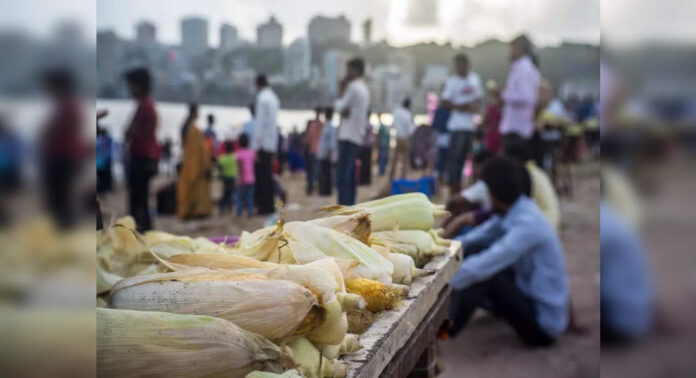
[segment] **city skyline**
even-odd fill
[[[220,37],[216,32],[222,24],[227,23],[236,26],[240,40],[256,41],[256,28],[273,16],[284,28],[282,44],[286,47],[296,39],[306,37],[309,20],[317,16],[337,17],[344,15],[352,26],[350,33],[350,42],[359,43],[362,38],[361,24],[368,19],[372,19],[372,41],[386,40],[393,46],[404,46],[423,42],[452,43],[458,45],[471,46],[489,39],[508,40],[519,33],[526,32],[541,46],[553,46],[565,42],[599,44],[599,3],[572,0],[570,6],[564,5],[561,13],[552,0],[534,0],[523,7],[510,1],[500,0],[486,4],[476,1],[452,0],[420,0],[416,1],[372,0],[339,1],[330,3],[313,0],[296,0],[290,5],[286,2],[271,0],[254,2],[226,1],[211,1],[203,4],[183,2],[161,4],[159,0],[129,4],[132,0],[119,1],[103,0],[97,3],[97,30],[112,30],[129,40],[136,34],[133,25],[144,20],[152,22],[158,27],[158,39],[163,44],[181,44],[179,26],[182,18],[193,16],[207,18],[209,25],[209,47],[218,47]]]

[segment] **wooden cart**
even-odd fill
[[[454,241],[448,253],[437,257],[427,264],[425,268],[437,270],[435,274],[415,280],[411,286],[408,299],[403,300],[394,310],[383,313],[360,337],[362,349],[346,356],[349,378],[399,377],[434,377],[434,351],[438,329],[449,316],[450,292],[449,282],[460,265],[462,259],[461,244]]]

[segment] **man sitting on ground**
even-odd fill
[[[568,324],[568,283],[561,243],[556,232],[534,201],[525,195],[519,165],[507,158],[493,158],[484,167],[480,176],[488,188],[495,215],[487,221],[459,239],[463,243],[465,258],[450,284],[454,290],[451,317],[454,322],[449,334],[455,335],[466,326],[474,311],[485,302],[491,305],[493,311],[510,324],[525,343],[531,346],[549,346],[565,331]]]

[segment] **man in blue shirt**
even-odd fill
[[[451,315],[454,323],[450,333],[455,336],[467,323],[475,309],[487,302],[493,311],[512,326],[523,341],[529,346],[546,346],[552,344],[565,330],[568,324],[568,283],[561,243],[555,231],[533,200],[524,194],[520,165],[507,158],[493,158],[484,167],[480,177],[488,186],[495,216],[458,239],[463,242],[465,258],[451,282],[454,291]]]

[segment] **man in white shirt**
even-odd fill
[[[339,147],[338,145],[339,154],[337,170],[338,205],[351,205],[355,204],[357,185],[355,174],[355,161],[359,155],[365,134],[365,116],[368,112],[370,101],[369,90],[363,79],[365,63],[361,58],[354,58],[347,63],[347,77],[341,82],[342,96],[335,103],[334,108],[342,115],[342,121],[339,127],[338,133]]]
[[[469,60],[466,54],[457,54],[454,59],[456,74],[448,79],[441,94],[441,106],[451,110],[447,126],[450,136],[450,140],[448,157],[450,162],[449,167],[449,172],[450,193],[456,193],[460,191],[463,167],[472,144],[475,127],[473,117],[479,110],[484,93],[479,75],[469,70]]]
[[[271,214],[274,210],[272,168],[272,162],[278,146],[277,117],[280,106],[280,102],[277,96],[269,86],[265,75],[261,74],[257,76],[256,83],[258,92],[255,104],[255,110],[254,129],[252,142],[252,146],[257,152],[257,158],[255,172],[256,183],[255,188],[255,203],[258,210],[258,214]]]
[[[532,44],[526,36],[522,35],[514,39],[510,45],[510,55],[511,65],[505,88],[502,94],[504,104],[500,126],[500,130],[503,136],[504,150],[515,144],[528,144],[534,131],[535,119],[535,111],[541,78],[538,70],[532,59]]]
[[[406,98],[401,105],[396,107],[393,113],[393,126],[396,132],[396,146],[389,173],[389,177],[390,183],[395,177],[397,163],[401,160],[401,178],[406,178],[409,164],[410,164],[411,137],[416,129],[416,126],[413,121],[413,116],[410,110],[410,99]]]

